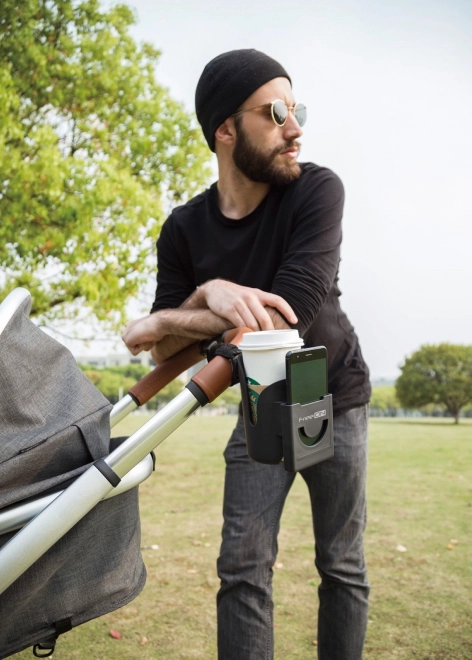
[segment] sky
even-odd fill
[[[295,99],[308,107],[300,159],[332,168],[343,181],[346,193],[340,278],[341,302],[356,330],[373,379],[395,379],[404,358],[425,343],[472,343],[472,2],[468,0],[288,0],[190,1],[129,0],[126,4],[136,9],[138,24],[131,29],[135,40],[150,42],[163,52],[155,76],[190,111],[194,110],[194,89],[205,64],[219,53],[238,48],[258,48],[281,62],[292,78]]]

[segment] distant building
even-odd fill
[[[84,356],[77,356],[76,361],[81,364],[88,365],[101,369],[106,367],[123,366],[130,364],[139,364],[151,368],[155,367],[156,365],[149,352],[143,352],[134,357],[129,351],[125,353],[120,353]]]
[[[379,387],[390,386],[395,385],[396,379],[395,377],[383,377],[379,378],[373,379],[371,381],[371,386],[374,387]]]
[[[142,352],[135,357],[129,352],[82,356],[76,356],[77,363],[84,365],[88,365],[97,369],[101,369],[109,367],[124,366],[131,364],[139,364],[153,369],[156,365],[149,352]],[[192,367],[179,376],[184,382],[188,382],[192,376],[196,373],[206,364],[206,360],[203,360]]]

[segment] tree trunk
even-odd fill
[[[454,417],[454,424],[459,424],[459,415],[461,408],[460,404],[459,406],[458,406],[454,404],[446,404],[446,409],[449,414],[453,419]]]

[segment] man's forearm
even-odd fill
[[[160,364],[165,360],[174,355],[196,341],[218,335],[231,327],[230,323],[207,309],[189,308],[182,308],[164,310],[160,311],[161,322],[167,334],[151,348],[151,354],[156,364]]]
[[[193,343],[199,341],[194,338],[184,337],[173,335],[168,335],[154,345],[150,351],[152,358],[156,364],[160,364]]]
[[[214,336],[220,334],[232,326],[230,322],[223,318],[215,314],[210,309],[192,308],[186,308],[182,306],[181,308],[163,310],[158,312],[166,335],[176,335],[196,339],[209,338]]]

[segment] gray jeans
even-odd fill
[[[226,470],[223,513],[224,517],[221,551],[217,564],[221,585],[217,598],[218,632],[218,657],[222,660],[271,660],[274,654],[273,633],[272,570],[278,550],[277,538],[283,505],[296,475],[285,471],[283,464],[271,466],[254,463],[247,455],[241,416],[225,450]],[[367,406],[361,406],[334,418],[335,456],[300,472],[307,485],[311,502],[315,540],[315,564],[321,578],[319,589],[318,656],[320,660],[361,660],[367,620],[369,586],[366,575],[363,550],[363,535],[366,519],[365,486],[367,450]]]

